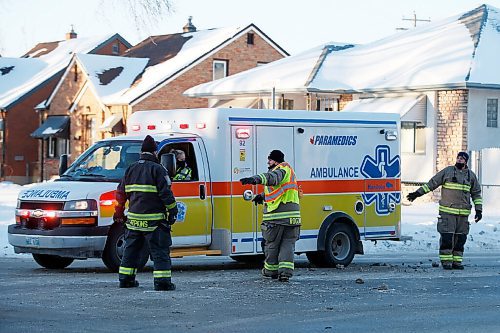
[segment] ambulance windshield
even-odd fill
[[[141,142],[133,141],[104,141],[96,144],[89,149],[76,160],[61,177],[61,180],[96,181],[120,181],[123,176],[128,166],[139,159],[141,146]]]

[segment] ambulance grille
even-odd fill
[[[20,205],[20,209],[27,209],[32,210],[39,209],[51,211],[56,210],[63,210],[64,204],[64,202],[41,202],[37,201],[31,202],[25,201],[21,201]]]

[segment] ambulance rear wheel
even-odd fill
[[[124,235],[125,231],[125,227],[121,224],[116,224],[111,227],[109,232],[104,251],[102,255],[102,260],[108,269],[114,272],[118,272],[121,261],[123,255],[125,243]],[[144,246],[141,252],[141,258],[139,262],[138,268],[139,270],[143,269],[149,259],[149,251],[146,240]]]
[[[61,257],[56,255],[36,254],[32,254],[35,261],[41,266],[48,269],[63,269],[70,265],[74,260],[73,258]]]
[[[325,243],[325,259],[328,265],[334,267],[339,265],[348,266],[354,258],[356,247],[355,248],[356,240],[354,232],[349,225],[342,223],[334,223],[329,229]]]

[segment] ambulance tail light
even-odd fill
[[[183,123],[185,124],[180,124],[179,127],[181,129],[188,129],[189,128],[189,124],[187,124]]]
[[[197,123],[196,126],[197,129],[204,129],[206,128],[206,124],[204,123]]]
[[[99,199],[99,204],[101,207],[114,207],[116,204],[116,192],[115,190],[107,192],[103,193],[102,193]]]
[[[131,126],[131,130],[134,131],[140,131],[141,127],[140,125],[136,124],[135,124]]]
[[[239,139],[246,139],[250,138],[250,128],[239,128],[237,129],[236,130],[236,138]]]

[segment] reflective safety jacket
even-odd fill
[[[117,210],[124,209],[126,201],[129,200],[129,207],[126,225],[128,229],[143,231],[154,231],[158,225],[167,218],[167,210],[172,209],[176,204],[174,196],[170,188],[171,183],[166,170],[158,161],[154,155],[146,153],[141,153],[140,159],[128,167],[123,178],[118,186],[116,193],[117,206]]]
[[[299,201],[299,189],[297,183],[295,174],[291,166],[288,163],[284,162],[275,167],[272,171],[253,176],[258,184],[266,185],[264,192],[265,198],[265,205],[263,215],[263,222],[271,222],[286,225],[300,225],[301,221]]]
[[[181,168],[181,167],[176,170],[176,174],[173,179],[173,180],[180,181],[187,181],[191,180],[192,174],[192,169],[189,167],[186,166]]]
[[[470,215],[472,206],[471,203],[471,197],[476,211],[482,211],[482,205],[481,188],[478,182],[476,175],[467,167],[461,170],[452,165],[438,172],[429,182],[418,189],[417,192],[421,195],[428,193],[442,185],[441,196],[439,203],[439,209],[440,213],[466,216]]]

